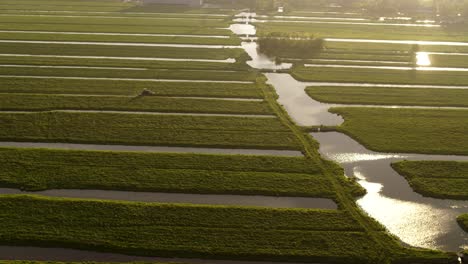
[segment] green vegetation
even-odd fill
[[[467,232],[468,232],[468,214],[464,214],[457,217],[457,221],[462,228]]]
[[[468,133],[468,110],[440,110],[418,109],[398,109],[364,108],[353,107],[351,108],[333,108],[329,111],[343,116],[345,121],[338,129],[354,138],[364,145],[368,148],[376,151],[385,152],[422,153],[435,154],[445,154],[468,155],[468,142],[465,137]]]
[[[281,32],[285,33],[292,32],[300,32],[309,33],[319,38],[347,38],[370,39],[399,40],[452,41],[468,41],[468,36],[465,29],[461,29],[457,31],[447,31],[442,28],[403,26],[390,26],[383,23],[376,25],[362,25],[345,22],[340,24],[316,23],[300,23],[294,22],[288,23],[284,22],[278,23],[273,22],[269,23],[257,23],[256,25],[260,34],[267,34],[273,32]]]
[[[231,114],[271,114],[273,113],[266,102],[245,101],[212,100],[202,99],[178,98],[147,96],[132,97],[124,96],[77,96],[55,95],[36,95],[14,94],[0,94],[1,105],[0,110],[40,110],[44,111],[49,110],[109,110],[132,111],[166,112],[189,113],[208,113]]]
[[[259,37],[258,41],[258,46],[259,52],[264,54],[270,57],[287,58],[306,58],[314,56],[321,52],[324,43],[323,39],[308,38],[309,36],[301,34],[295,33],[291,33],[287,34],[283,33],[271,33]]]
[[[468,162],[444,161],[403,161],[401,162],[393,163],[392,166],[395,170],[406,178],[413,189],[417,192],[430,197],[453,199],[459,199],[468,200]]]
[[[441,106],[468,107],[468,90],[462,89],[441,89],[399,88],[365,87],[308,87],[306,90],[307,94],[316,100],[328,103],[353,104],[386,105],[430,106]]]
[[[44,76],[67,77],[103,78],[157,79],[188,80],[240,81],[247,82],[254,82],[257,76],[257,72],[233,71],[188,70],[180,70],[176,71],[161,69],[118,69],[106,69],[84,68],[80,69],[70,68],[53,68],[31,67],[0,67],[0,75],[13,76]]]
[[[169,47],[128,46],[114,46],[81,44],[77,45],[67,44],[48,44],[26,43],[0,43],[0,50],[6,54],[20,54],[43,55],[61,55],[84,56],[101,56],[134,57],[169,58],[198,59],[222,60],[230,58],[239,58],[244,52],[242,49],[234,48],[219,49],[207,48],[191,48]]]
[[[0,149],[0,157],[2,169],[0,173],[0,186],[33,191],[51,189],[105,189],[135,191],[150,191],[219,194],[236,194],[298,196],[324,197],[335,198],[334,192],[330,187],[330,181],[320,173],[320,169],[311,162],[303,158],[256,156],[183,154],[144,153],[120,152],[72,151],[31,149]]]
[[[85,35],[71,34],[49,33],[46,34],[42,33],[0,33],[0,39],[5,40],[28,40],[51,41],[73,41],[96,42],[114,42],[137,43],[148,43],[171,44],[189,44],[212,45],[240,45],[240,39],[236,37],[222,38],[213,38],[207,37],[203,38],[199,37],[176,37],[154,36],[143,36],[121,35]]]
[[[371,83],[405,84],[447,85],[468,85],[468,75],[464,72],[436,71],[395,70],[385,69],[369,69],[347,68],[313,67],[298,66],[293,68],[292,75],[297,79],[303,81],[317,81],[348,82]]]
[[[305,261],[321,261],[326,260],[333,263],[368,263],[368,259],[377,259],[381,252],[376,249],[373,243],[352,217],[344,212],[329,210],[304,210],[262,209],[216,206],[178,205],[151,203],[135,203],[66,199],[55,199],[21,195],[0,197],[1,221],[0,240],[4,244],[71,247],[75,248],[117,252],[135,255],[197,257],[243,259]]]
[[[161,60],[161,61],[142,58],[130,59],[123,57],[115,59],[107,58],[82,58],[78,57],[66,58],[60,58],[52,56],[50,57],[18,56],[12,55],[14,56],[0,56],[2,64],[15,65],[39,65],[62,66],[79,66],[102,67],[132,67],[158,69],[175,69],[182,70],[186,69],[195,70],[207,70],[230,71],[249,70],[243,60],[242,55],[235,63],[215,62],[185,61],[179,61]]]
[[[110,17],[83,16],[85,17],[63,15],[45,16],[38,15],[24,16],[11,14],[6,16],[0,16],[0,23],[5,24],[61,24],[61,25],[65,24],[78,25],[85,27],[95,25],[108,25],[139,26],[168,27],[182,27],[205,28],[203,27],[211,28],[225,28],[229,26],[229,20],[224,18],[208,18],[188,17],[184,17],[181,19],[172,19],[156,17],[147,18],[143,17],[133,17],[129,19],[125,17],[119,19],[118,15]]]
[[[430,57],[431,62],[432,66],[439,67],[468,67],[468,59],[467,61],[468,56],[464,56],[464,55],[460,56],[452,55],[447,55],[431,54]]]
[[[38,113],[0,113],[0,124],[2,128],[0,132],[0,139],[6,141],[34,141],[114,144],[149,145],[242,148],[283,149],[298,149],[299,146],[293,134],[276,118],[223,117],[207,116],[150,115],[140,114],[88,113],[64,112],[42,112]]]
[[[116,95],[137,96],[142,90],[146,88],[152,91],[157,95],[161,96],[165,96],[224,97],[228,98],[232,97],[247,98],[262,98],[261,90],[255,84],[227,83],[194,83],[179,81],[181,82],[152,82],[142,81],[136,82],[132,81],[96,80],[72,80],[50,79],[18,78],[0,78],[0,93],[22,93],[45,94],[71,94],[94,95]]]

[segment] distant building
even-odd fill
[[[142,0],[140,1],[142,5],[151,4],[157,4],[176,5],[185,5],[197,7],[203,5],[203,0]]]

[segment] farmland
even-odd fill
[[[366,147],[373,150],[383,152],[424,153],[466,155],[468,148],[468,143],[465,139],[465,136],[468,132],[468,111],[464,110],[392,109],[370,108],[362,108],[333,108],[329,110],[344,117],[345,121],[338,129],[356,139]]]
[[[125,254],[129,259],[139,256],[185,258],[184,262],[248,261],[326,263],[449,263],[456,257],[452,252],[406,246],[358,205],[357,200],[365,195],[365,188],[354,178],[345,177],[343,168],[319,155],[319,143],[294,122],[280,103],[274,85],[262,72],[272,70],[251,67],[246,62],[258,59],[240,45],[242,40],[229,29],[238,10],[213,6],[203,8],[169,5],[145,5],[117,0],[16,0],[5,0],[0,3],[0,143],[5,143],[0,149],[0,212],[0,246],[84,250],[93,253]],[[386,70],[370,70],[362,74],[326,68],[311,69],[303,65],[317,59],[372,60],[375,56],[407,66],[414,57],[410,46],[402,45],[391,49],[358,50],[351,46],[327,43],[326,51],[301,61],[290,58],[295,64],[290,73],[298,79],[316,81],[357,82],[466,84],[468,80],[464,74],[417,73],[417,78],[390,73]],[[436,129],[450,130],[453,136],[431,135],[428,140],[441,142],[430,147],[463,154],[467,147],[462,140],[467,131],[465,111],[408,112],[407,116],[428,117],[428,124],[440,119],[439,115],[450,116]],[[360,120],[370,115],[381,123],[371,121],[382,129],[391,119],[370,108],[349,118],[346,107],[342,114],[347,122],[340,128],[358,134],[360,129],[367,129]],[[212,199],[202,204],[196,199],[186,202],[135,202],[132,198],[141,195],[189,195]],[[324,198],[337,206],[329,210],[293,202],[284,209],[273,200],[281,199]],[[221,204],[226,195],[253,200],[269,197],[273,202],[260,206]],[[346,36],[343,32],[370,30],[367,26],[345,25],[341,33],[333,32],[332,25],[323,24],[322,30]],[[450,105],[464,102],[463,94],[454,91],[438,101]],[[460,41],[464,37],[435,30],[434,36]],[[234,150],[266,151],[268,155],[253,154],[241,155],[230,153]],[[67,198],[71,192],[95,194],[87,198]],[[275,23],[275,31],[287,30],[293,23]],[[102,193],[121,192],[118,199],[102,198]],[[77,256],[62,254],[63,262],[80,261]],[[390,33],[385,25],[380,33],[368,31],[371,37]],[[63,194],[53,198],[40,191],[57,191]],[[411,105],[420,94],[413,92],[407,103]],[[265,32],[272,28],[269,22],[257,28]],[[416,121],[418,137],[430,126],[419,128]],[[411,34],[415,29],[400,30],[399,35]],[[426,96],[426,102],[439,93],[435,90]],[[294,157],[281,155],[287,150],[297,153]],[[305,28],[303,23],[295,23],[295,30]],[[365,60],[362,65],[380,65]],[[418,34],[429,36],[429,28]],[[459,140],[455,147],[445,143]],[[415,122],[401,120],[404,126]],[[81,150],[66,147],[80,145]],[[24,259],[31,259],[25,250]],[[360,123],[354,127],[355,117]],[[429,147],[424,143],[415,147]],[[101,147],[93,150],[90,145]]]
[[[427,196],[441,198],[468,200],[468,163],[464,162],[446,161],[404,161],[392,164],[392,167],[408,180],[413,189],[422,194]]]
[[[429,89],[393,88],[371,87],[343,87],[308,87],[306,90],[309,96],[319,101],[329,103],[352,104],[387,105],[418,106],[441,106],[464,107],[468,107],[468,90],[460,89]]]

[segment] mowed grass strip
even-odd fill
[[[356,222],[343,212],[324,210],[286,210],[245,208],[214,206],[202,206],[116,202],[45,198],[34,196],[2,196],[0,205],[2,225],[0,229],[0,240],[2,244],[63,247],[115,252],[136,255],[171,257],[188,257],[242,259],[305,261],[326,261],[330,263],[365,263],[377,258],[380,252],[375,243],[363,232],[354,231],[360,229]]]
[[[457,217],[457,221],[462,228],[467,232],[468,232],[468,214],[465,214],[461,215]],[[467,252],[466,248],[465,251],[466,252]]]
[[[468,75],[464,72],[442,71],[401,70],[385,69],[370,69],[348,68],[316,67],[307,67],[300,66],[293,68],[292,75],[297,79],[303,81],[321,81],[361,83],[376,83],[399,84],[447,85],[468,85]]]
[[[121,80],[117,81],[113,80],[95,80],[51,79],[19,78],[9,77],[7,78],[0,78],[0,93],[7,93],[44,94],[60,94],[101,95],[116,95],[137,96],[146,88],[152,91],[157,95],[162,96],[181,96],[204,97],[233,98],[263,98],[261,91],[254,83],[250,84],[236,83],[203,83],[179,82],[169,82],[129,81]]]
[[[444,27],[436,28],[430,28],[422,26],[415,27],[413,26],[390,26],[380,22],[379,25],[361,25],[350,23],[335,24],[319,23],[298,23],[294,22],[288,23],[278,23],[273,22],[269,23],[256,23],[259,34],[266,34],[272,32],[302,32],[314,34],[315,37],[326,38],[346,38],[369,39],[396,40],[447,41],[467,41],[468,39],[465,30],[460,30],[456,32],[444,30]]]
[[[207,113],[230,114],[247,114],[274,115],[273,111],[266,102],[248,101],[213,100],[205,99],[175,98],[148,96],[125,97],[119,96],[78,96],[56,95],[10,94],[0,94],[0,110],[27,110],[36,111],[40,110],[44,111],[49,110],[109,110],[132,111],[165,112],[188,113]]]
[[[228,48],[224,49],[208,48],[192,48],[170,47],[127,46],[112,46],[98,45],[76,44],[48,44],[26,43],[0,43],[0,49],[3,54],[20,54],[43,55],[61,55],[84,56],[103,56],[126,57],[139,57],[162,58],[197,59],[224,60],[230,58],[237,58],[244,54],[243,50],[239,48]]]
[[[256,72],[238,71],[221,71],[199,70],[178,70],[178,71],[162,69],[142,69],[138,68],[134,69],[129,69],[125,68],[121,69],[117,68],[113,69],[79,68],[81,69],[69,68],[44,68],[39,66],[27,67],[22,67],[0,66],[0,75],[13,76],[43,76],[66,77],[102,78],[119,78],[142,79],[150,79],[155,80],[159,79],[182,80],[198,80],[229,81],[254,82],[258,74]]]
[[[344,117],[345,121],[338,129],[354,138],[369,149],[381,152],[391,152],[464,155],[468,155],[468,142],[465,137],[468,133],[468,110],[399,109],[367,108],[351,107],[353,108],[331,108],[330,112],[338,114]]]
[[[151,145],[207,147],[277,149],[298,149],[299,145],[294,134],[276,118],[222,117],[216,116],[193,116],[159,115],[103,113],[63,112],[15,113],[5,113],[0,113],[0,124],[2,128],[0,132],[0,140],[7,141],[32,141],[110,144]]]
[[[440,106],[463,107],[468,107],[468,90],[462,89],[430,89],[408,88],[394,88],[372,87],[309,87],[305,89],[309,96],[316,100],[328,103],[351,104],[386,105],[421,106]]]
[[[134,17],[130,18],[114,16],[112,17],[81,16],[66,15],[68,14],[60,15],[19,15],[10,14],[6,15],[0,15],[0,23],[5,24],[57,24],[64,25],[68,24],[86,26],[100,25],[125,26],[143,26],[166,27],[191,27],[195,28],[199,27],[216,28],[225,28],[229,27],[230,22],[229,18],[221,18],[217,17],[209,18],[188,17],[176,18],[159,17],[156,15],[150,18],[142,17]]]
[[[93,25],[65,24],[50,24],[28,23],[21,24],[11,23],[6,24],[0,24],[0,30],[18,30],[41,31],[53,31],[57,32],[68,31],[78,32],[117,33],[141,33],[164,34],[181,34],[204,35],[224,35],[228,36],[233,34],[231,31],[227,29],[214,27],[213,28],[205,27],[175,27],[159,26],[161,27],[138,25],[121,25],[117,26],[109,25]],[[95,11],[91,7],[89,11]]]
[[[47,33],[36,33],[32,32],[28,33],[4,33],[0,32],[0,40],[29,40],[52,41],[73,41],[96,42],[110,42],[141,43],[179,44],[189,44],[212,45],[240,45],[241,42],[239,38],[233,36],[229,38],[191,37],[181,37],[151,36],[111,35],[89,35],[85,34],[81,35],[75,34]]]
[[[439,198],[468,200],[468,162],[446,161],[402,161],[391,164],[392,166],[397,172],[405,177],[415,191],[426,196]]]
[[[178,154],[117,152],[75,151],[31,149],[0,149],[2,171],[0,173],[0,186],[32,191],[52,189],[95,189],[189,193],[218,194],[239,194],[285,196],[322,197],[335,198],[335,193],[328,178],[322,175],[318,167],[310,161],[303,158],[271,157],[224,155]]]
[[[100,57],[94,58],[82,58],[78,57],[66,58],[55,57],[52,54],[50,57],[38,55],[39,56],[6,56],[0,55],[1,63],[11,65],[40,65],[63,66],[78,66],[101,67],[132,67],[158,69],[168,69],[181,70],[185,69],[196,70],[209,70],[230,71],[248,70],[247,65],[239,61],[233,63],[221,62],[189,61],[184,61],[184,59],[176,61],[171,61],[166,59],[158,60],[154,60],[151,58],[120,58],[118,57],[113,59],[111,58]]]

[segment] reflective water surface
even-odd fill
[[[344,134],[335,132],[311,134],[320,144],[320,152],[326,158],[338,162],[345,170],[346,175],[357,177],[360,184],[367,190],[368,194],[358,200],[358,204],[369,214],[387,227],[390,232],[396,235],[404,242],[414,246],[452,251],[457,251],[462,247],[468,247],[468,234],[461,229],[455,220],[457,216],[468,211],[468,201],[444,200],[424,197],[414,192],[406,180],[390,167],[390,163],[403,160],[447,160],[468,161],[468,156],[431,155],[384,153],[377,153],[366,149],[360,144]]]

